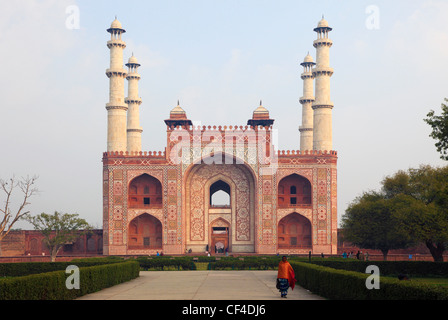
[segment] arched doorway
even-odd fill
[[[228,235],[228,245],[223,244],[235,253],[255,253],[256,229],[255,204],[256,204],[255,177],[250,166],[234,162],[228,165],[224,160],[220,164],[198,163],[192,164],[185,173],[185,191],[184,202],[186,225],[185,241],[187,248],[191,248],[193,252],[204,252],[207,248],[214,253],[214,247],[212,240],[211,223],[221,217],[229,224]],[[226,198],[221,207],[215,207],[218,203],[214,199],[219,193]],[[227,230],[215,230],[222,232]]]
[[[280,220],[278,227],[278,243],[279,249],[304,249],[309,248],[310,250],[312,246],[311,235],[312,230],[310,221],[308,219],[297,213],[292,213]]]
[[[34,238],[32,238],[30,242],[30,254],[33,255],[40,255],[41,253],[40,247],[40,243],[39,243],[38,239]]]
[[[311,184],[309,180],[301,176],[296,174],[291,175],[286,177],[281,180],[278,187],[278,208],[297,207],[311,207],[312,201],[312,193]]]
[[[128,249],[162,249],[162,225],[160,221],[156,218],[146,213],[135,218],[130,222],[128,232]]]
[[[138,177],[137,177],[131,181],[129,185],[128,198],[128,204],[129,208],[139,209],[146,208],[162,208],[162,186],[159,180],[147,174],[144,174]]]
[[[218,254],[222,254],[229,250],[229,244],[230,224],[226,221],[222,219],[218,219],[211,224],[210,229],[210,238],[211,242],[209,250],[213,253]]]

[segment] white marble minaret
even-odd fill
[[[300,103],[302,104],[302,124],[299,129],[300,133],[300,147],[301,151],[309,151],[313,150],[313,113],[312,104],[315,100],[314,95],[314,77],[312,71],[312,69],[315,64],[312,57],[308,54],[305,58],[303,63],[300,64],[304,67],[304,72],[302,73],[301,78],[303,81],[303,95],[300,99]]]
[[[143,131],[140,125],[139,107],[143,103],[139,96],[138,83],[141,78],[137,70],[140,65],[133,54],[126,65],[128,68],[128,73],[126,78],[128,81],[128,96],[124,102],[128,105],[127,124],[127,150],[129,153],[142,151],[141,136]]]
[[[332,30],[325,19],[322,19],[314,30],[318,34],[318,39],[314,41],[314,46],[316,49],[316,65],[312,72],[315,79],[315,100],[312,106],[314,111],[313,128],[313,150],[328,151],[333,150],[332,137],[332,110],[334,105],[330,99],[330,79],[334,72],[330,65],[329,53],[333,42],[329,39],[328,34]]]
[[[119,21],[115,18],[107,32],[111,33],[111,40],[107,41],[107,45],[110,50],[110,67],[106,72],[107,77],[110,79],[110,90],[109,103],[106,104],[106,109],[108,113],[107,144],[107,151],[127,151],[127,121],[126,114],[128,107],[124,100],[124,83],[127,73],[123,66],[123,51],[126,47],[125,43],[122,39],[122,34],[126,32],[122,27]]]

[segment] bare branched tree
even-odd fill
[[[35,185],[37,178],[36,176],[32,177],[26,177],[17,180],[14,176],[8,180],[0,179],[0,191],[6,198],[4,202],[4,206],[0,208],[0,242],[5,238],[12,229],[13,225],[30,212],[25,209],[30,203],[29,201],[31,197],[35,195],[38,191]],[[13,197],[15,197],[14,192],[18,190],[22,193],[18,207],[13,210],[12,205]]]

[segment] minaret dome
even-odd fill
[[[121,23],[115,17],[115,19],[111,24],[110,28],[107,31],[107,32],[112,33],[114,31],[121,31],[121,33],[125,33],[127,31],[125,30],[124,30]]]

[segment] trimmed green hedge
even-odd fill
[[[221,257],[217,259],[216,257],[206,257],[202,256],[196,257],[172,257],[166,256],[160,257],[139,257],[135,259],[140,263],[142,270],[168,270],[166,269],[174,270],[196,270],[196,263],[208,263],[209,265],[207,269],[212,270],[221,270],[225,269],[242,270],[250,270],[248,269],[263,270],[276,269],[281,259],[278,257],[267,257],[269,258],[261,257]]]
[[[323,260],[312,260],[311,263],[336,269],[339,269],[364,273],[366,269],[369,265],[376,265],[380,270],[381,275],[385,275],[396,276],[400,274],[406,274],[410,276],[437,276],[448,277],[448,263],[444,262],[418,261],[362,261],[351,259],[346,259],[339,261],[326,260],[322,259]]]
[[[238,259],[223,259],[218,261],[209,263],[212,270],[220,270],[232,268],[230,269],[234,270],[268,270],[277,269],[280,259],[268,259],[264,260],[246,259],[242,260]]]
[[[366,284],[366,280],[370,275],[365,273],[335,269],[331,268],[307,263],[295,262],[291,262],[296,274],[297,284],[323,297],[334,300],[448,300],[448,289],[446,288],[414,283],[411,281],[401,281],[397,279],[384,278],[380,276],[380,289],[367,289]]]
[[[56,271],[13,278],[0,279],[0,300],[71,300],[84,295],[95,292],[133,279],[139,277],[140,265],[135,261],[127,261],[118,263],[100,265],[80,268],[80,290],[75,289],[69,290],[66,286],[66,280],[70,275],[63,271]]]
[[[175,258],[165,257],[156,257],[152,258],[144,257],[139,257],[135,260],[139,263],[142,270],[147,270],[151,269],[162,270],[165,268],[173,267],[178,270],[193,270],[195,267],[192,258],[188,257],[179,257]]]
[[[76,265],[80,268],[106,264],[110,264],[124,261],[124,258],[88,258],[86,259],[75,259],[70,262],[33,262],[11,263],[0,263],[0,277],[17,277],[50,272],[55,271],[65,270],[68,266],[72,265]]]

